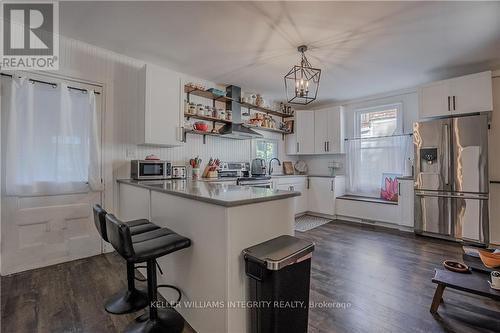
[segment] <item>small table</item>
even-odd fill
[[[500,301],[500,291],[490,288],[488,282],[489,278],[489,274],[483,272],[473,271],[470,273],[458,273],[442,269],[435,269],[435,275],[431,282],[438,284],[433,299],[430,310],[432,314],[436,313],[441,302],[443,293],[446,287],[459,290],[466,292],[491,298],[497,301]]]

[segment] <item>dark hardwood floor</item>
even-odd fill
[[[455,243],[417,236],[413,234],[377,227],[335,221],[304,233],[298,232],[296,236],[316,242],[316,247],[313,257],[310,301],[315,302],[336,302],[351,305],[344,308],[316,308],[310,310],[309,333],[325,332],[472,332],[500,332],[500,303],[485,298],[447,289],[443,295],[444,303],[440,306],[437,317],[433,317],[429,311],[436,285],[431,282],[435,267],[440,267],[444,259],[461,259],[462,253],[461,246]]]
[[[304,233],[297,233],[298,237],[315,241],[316,247],[313,258],[311,286],[311,300],[318,306],[310,310],[309,333],[380,332],[500,332],[500,303],[452,290],[446,290],[437,316],[433,317],[429,311],[435,286],[431,281],[434,267],[438,267],[444,259],[461,259],[461,249],[458,244],[425,238],[390,230],[335,221]],[[50,332],[120,332],[137,314],[119,316],[107,314],[103,309],[103,304],[108,297],[125,286],[125,266],[120,258],[114,254],[106,254],[1,278],[1,331],[11,333]],[[335,304],[335,308],[319,307],[323,305]]]

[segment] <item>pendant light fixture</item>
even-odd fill
[[[301,55],[301,60],[300,65],[294,65],[288,73],[284,76],[286,94],[288,103],[305,105],[310,103],[316,99],[320,81],[321,69],[313,68],[305,56],[307,49],[307,45],[302,45],[297,48]]]

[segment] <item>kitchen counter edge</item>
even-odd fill
[[[302,195],[299,192],[293,191],[280,191],[280,193],[277,193],[272,196],[265,196],[253,198],[234,201],[228,201],[210,198],[179,191],[159,188],[154,186],[149,186],[146,184],[142,184],[130,179],[118,179],[117,182],[132,186],[143,188],[153,191],[169,194],[194,200],[208,203],[226,207],[233,207],[252,204],[271,201],[284,199]]]

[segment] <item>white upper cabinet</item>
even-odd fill
[[[296,111],[296,117],[295,115],[296,123],[296,148],[297,154],[314,154],[315,149],[314,134],[314,111]]]
[[[345,138],[344,127],[345,129],[344,120],[344,112],[343,107],[339,106],[335,107],[328,111],[328,116],[327,121],[328,125],[327,148],[327,153],[330,154],[344,153],[344,144]]]
[[[419,88],[419,114],[420,118],[438,117],[481,112],[493,110],[492,84],[491,71],[487,71],[479,73],[468,75],[452,79],[430,83]]]
[[[315,111],[297,111],[295,119],[295,133],[286,136],[286,153],[290,155],[313,154],[333,154],[344,153],[344,112],[342,107],[334,107],[332,108]]]
[[[315,111],[315,154],[333,154],[344,153],[344,124],[343,107],[335,107],[328,109]]]
[[[487,111],[492,111],[493,107],[492,82],[492,73],[488,71],[480,73],[466,76],[451,80],[452,104],[453,113],[461,114],[466,113],[482,112]]]
[[[328,131],[328,118],[329,110],[322,110],[320,111],[315,111],[314,118],[315,122],[314,129],[314,143],[315,147],[314,152],[316,154],[327,154],[328,150],[327,151]]]
[[[182,128],[181,99],[182,101],[181,79],[179,74],[168,69],[149,64],[147,64],[140,70],[139,91],[139,116],[138,120],[139,130],[138,144],[171,147],[182,145]]]

